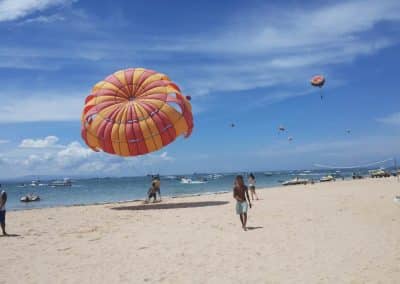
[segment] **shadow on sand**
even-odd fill
[[[16,234],[9,234],[5,235],[0,235],[0,237],[20,237],[20,235]]]
[[[257,226],[253,227],[249,226],[248,228],[247,226],[247,230],[252,230],[261,229],[264,227],[260,226]]]
[[[161,203],[136,205],[130,206],[126,206],[114,207],[110,209],[117,210],[154,210],[175,209],[188,208],[205,207],[223,205],[230,203],[226,201],[205,201],[203,202],[193,202],[171,203]]]

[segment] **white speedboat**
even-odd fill
[[[289,180],[282,183],[282,185],[286,186],[291,185],[307,184],[309,181],[308,179],[294,178],[296,179]]]
[[[40,197],[36,195],[32,194],[28,194],[28,195],[21,197],[20,200],[21,202],[25,202],[40,201]]]
[[[40,182],[40,180],[32,180],[30,186],[33,187],[39,186]]]
[[[326,182],[335,181],[335,178],[331,175],[327,175],[329,176],[325,176],[320,178],[320,182]]]

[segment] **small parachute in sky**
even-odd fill
[[[351,133],[351,130],[350,129],[346,129],[346,133],[349,134]]]
[[[322,89],[322,88],[326,81],[324,76],[322,75],[316,75],[312,77],[310,81],[311,85],[315,87],[319,87],[321,89],[320,92],[321,99],[323,98]]]
[[[232,122],[230,125],[231,128],[234,128],[235,126],[234,122],[233,124]]]
[[[278,128],[279,132],[284,132],[286,130],[284,126],[282,125],[281,124]]]
[[[289,142],[293,141],[293,137],[291,136],[289,136],[288,139]]]

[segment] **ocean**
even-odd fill
[[[66,187],[51,187],[47,185],[50,181],[42,180],[38,186],[30,186],[31,181],[7,183],[3,184],[3,188],[7,191],[8,197],[7,206],[7,210],[23,210],[37,208],[77,205],[117,202],[132,200],[145,200],[151,181],[151,177],[147,176],[143,177],[98,178],[82,179],[72,179],[72,186]],[[178,177],[170,176],[161,176],[161,189],[162,197],[168,197],[214,193],[231,191],[232,189],[234,178],[238,173],[227,173],[213,177],[208,174],[199,174],[185,177],[190,178],[194,181],[198,181],[202,179],[206,179],[205,183],[198,183],[194,182],[190,184],[181,183]],[[330,173],[334,173],[344,178],[351,178],[352,171],[317,171],[289,171],[255,172],[256,179],[258,188],[268,188],[281,185],[282,182],[297,177],[317,180],[321,177]],[[25,203],[20,201],[20,198],[30,193],[40,196],[40,201]],[[21,184],[25,184],[24,188]]]

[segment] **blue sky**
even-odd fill
[[[312,168],[315,163],[347,166],[400,155],[400,98],[397,87],[400,62],[400,1],[374,1],[151,1],[8,0],[0,0],[0,99],[0,178],[34,174],[69,175],[141,175],[150,172],[164,173]],[[88,150],[80,137],[80,116],[84,99],[94,84],[113,72],[128,67],[144,67],[165,73],[193,98],[195,129],[190,139],[181,139],[159,151],[143,157],[124,159]],[[309,78],[316,74],[325,74],[327,82],[323,89],[324,99],[320,101],[319,90],[310,87]],[[287,133],[277,133],[279,124],[287,127]]]

